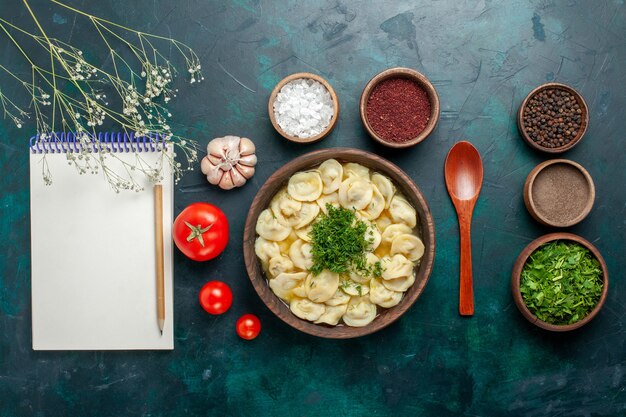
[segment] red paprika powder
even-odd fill
[[[366,116],[369,123],[374,132],[386,141],[401,143],[416,138],[425,128],[429,121],[431,113],[431,105],[426,91],[416,82],[410,79],[397,77],[384,80],[377,84],[372,91],[368,99],[366,109]]]

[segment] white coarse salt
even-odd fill
[[[329,125],[334,113],[334,103],[328,90],[319,82],[311,79],[301,78],[292,81],[284,85],[276,96],[273,106],[275,120],[283,131],[290,136],[305,138],[313,137],[323,132]]]

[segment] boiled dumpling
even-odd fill
[[[416,262],[423,256],[425,247],[422,241],[417,236],[410,234],[398,234],[392,241],[390,253],[392,256],[396,254],[401,254],[411,261]]]
[[[346,163],[343,168],[344,168],[344,174],[346,178],[353,177],[360,177],[364,179],[369,180],[369,168],[366,167],[357,163]]]
[[[305,226],[312,222],[317,216],[320,210],[319,206],[315,203],[302,202],[294,200],[287,192],[282,191],[272,199],[270,206],[278,222],[285,226],[300,228]]]
[[[366,284],[362,284],[354,281],[350,279],[343,279],[340,284],[340,288],[347,294],[353,296],[361,296],[365,295],[369,293],[369,286]]]
[[[323,185],[323,194],[329,194],[335,191],[337,191],[341,183],[343,175],[343,168],[341,164],[334,159],[329,159],[324,162],[319,166],[318,170],[320,174]]]
[[[324,270],[317,275],[312,274],[312,273],[307,276],[305,284],[306,296],[313,301],[318,302],[325,302],[331,299],[336,292],[339,286],[339,274],[326,270]]]
[[[394,224],[390,225],[386,228],[382,234],[382,243],[389,246],[391,245],[395,237],[402,234],[412,234],[412,229],[408,226],[404,224],[400,223],[398,224]]]
[[[381,259],[383,270],[381,275],[383,279],[387,280],[404,277],[411,275],[414,267],[413,263],[404,256],[400,254],[396,254],[392,258],[386,257]]]
[[[393,291],[402,292],[406,291],[414,284],[415,280],[415,276],[412,272],[410,275],[403,277],[387,280],[381,280],[382,284],[388,289]]]
[[[351,271],[349,275],[350,279],[355,282],[359,283],[364,284],[368,283],[370,279],[370,275],[365,275],[358,271]],[[366,253],[366,266],[371,269],[375,263],[379,262],[379,258],[375,254],[371,253]]]
[[[375,220],[375,222],[378,228],[381,232],[384,232],[388,226],[392,225],[393,223],[392,219],[385,213],[382,214],[382,215]]]
[[[304,172],[299,172],[293,175],[289,180],[287,190],[290,196],[296,200],[301,201],[312,202],[318,199],[322,193],[323,185],[319,172],[315,171],[308,171]]]
[[[364,218],[370,220],[374,220],[378,218],[381,214],[385,207],[385,201],[383,196],[375,185],[371,184],[372,192],[373,192],[371,201],[366,208],[360,211]]]
[[[302,228],[296,229],[294,231],[297,237],[307,242],[311,242],[311,237],[312,225],[310,222],[308,225]]]
[[[269,241],[259,236],[255,242],[255,252],[263,264],[267,264],[270,258],[280,255],[280,249],[277,243],[272,241]]]
[[[295,299],[290,302],[290,309],[294,315],[302,319],[310,321],[314,321],[318,320],[325,311],[325,305],[317,303],[305,298],[306,299]]]
[[[318,215],[320,210],[319,206],[315,203],[303,203],[302,209],[298,216],[300,218],[300,222],[294,227],[298,228],[302,228],[310,224]]]
[[[299,268],[303,270],[309,270],[313,265],[312,245],[300,239],[293,242],[289,250],[289,255],[295,267]]]
[[[334,193],[322,195],[321,197],[317,199],[317,203],[320,207],[323,213],[327,215],[328,214],[327,205],[328,203],[336,208],[340,207],[339,201],[339,197],[337,192],[332,192]]]
[[[412,228],[416,227],[417,219],[416,211],[405,198],[398,195],[396,195],[392,198],[389,210],[391,217],[395,223],[403,223],[407,225]]]
[[[370,282],[370,289],[369,296],[371,302],[385,308],[390,308],[398,304],[402,298],[402,292],[394,291],[390,290],[384,286],[381,280],[374,277]]]
[[[323,323],[331,325],[336,325],[347,310],[348,306],[347,304],[341,304],[343,305],[331,306],[327,305],[325,308],[325,312],[314,322],[318,324]]]
[[[267,240],[276,241],[281,241],[287,238],[291,231],[290,227],[280,224],[276,218],[269,209],[265,209],[260,213],[256,226],[256,232],[262,237]]]
[[[348,325],[354,327],[362,327],[372,322],[376,316],[376,305],[372,304],[368,297],[353,297],[350,301],[346,312],[343,317],[344,322]]]
[[[348,303],[350,299],[350,296],[338,288],[334,295],[324,303],[328,305],[331,306],[343,305]]]
[[[285,226],[294,227],[298,224],[300,220],[297,214],[301,211],[303,203],[292,198],[287,192],[283,190],[276,194],[270,202],[270,207],[278,222]]]
[[[378,189],[384,198],[385,202],[385,208],[389,208],[392,199],[396,191],[390,179],[378,173],[374,173],[371,177],[372,182]]]
[[[339,189],[339,202],[342,207],[349,209],[361,210],[368,206],[372,199],[373,195],[373,191],[371,183],[358,177],[353,176],[342,182]]]
[[[366,233],[365,236],[368,243],[367,248],[369,251],[373,251],[377,249],[380,244],[382,240],[382,236],[380,232],[375,224],[370,224]]]
[[[294,265],[290,258],[282,255],[278,255],[280,256],[273,257],[269,260],[268,271],[271,277],[276,277],[280,274],[286,272],[290,272],[294,269]]]
[[[307,272],[297,272],[293,273],[282,273],[274,278],[269,280],[269,286],[276,295],[282,299],[289,300],[293,298],[295,289],[304,285],[304,281],[307,275]]]

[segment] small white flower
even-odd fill
[[[146,75],[147,75],[145,71],[142,71],[141,73],[141,77],[146,77]]]

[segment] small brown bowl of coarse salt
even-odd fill
[[[589,213],[593,206],[595,198],[595,186],[589,173],[579,164],[573,161],[565,159],[552,159],[539,164],[528,174],[524,187],[524,202],[531,216],[540,223],[547,226],[560,227],[568,227],[576,224],[583,220]]]
[[[339,103],[337,95],[331,85],[323,78],[315,74],[302,72],[291,74],[280,81],[275,87],[270,95],[268,106],[268,110],[271,123],[278,133],[289,141],[302,144],[317,142],[327,136],[333,129],[337,122],[339,114]]]
[[[370,136],[375,140],[385,146],[395,148],[406,148],[421,142],[429,136],[435,128],[439,119],[440,109],[439,97],[433,84],[422,74],[412,69],[399,67],[385,70],[374,77],[367,83],[361,95],[360,102],[360,114],[363,125]]]
[[[562,153],[572,148],[583,138],[589,123],[589,114],[587,105],[581,94],[568,85],[557,83],[547,83],[537,87],[529,93],[520,106],[517,117],[518,130],[527,144],[537,150],[549,153]]]

